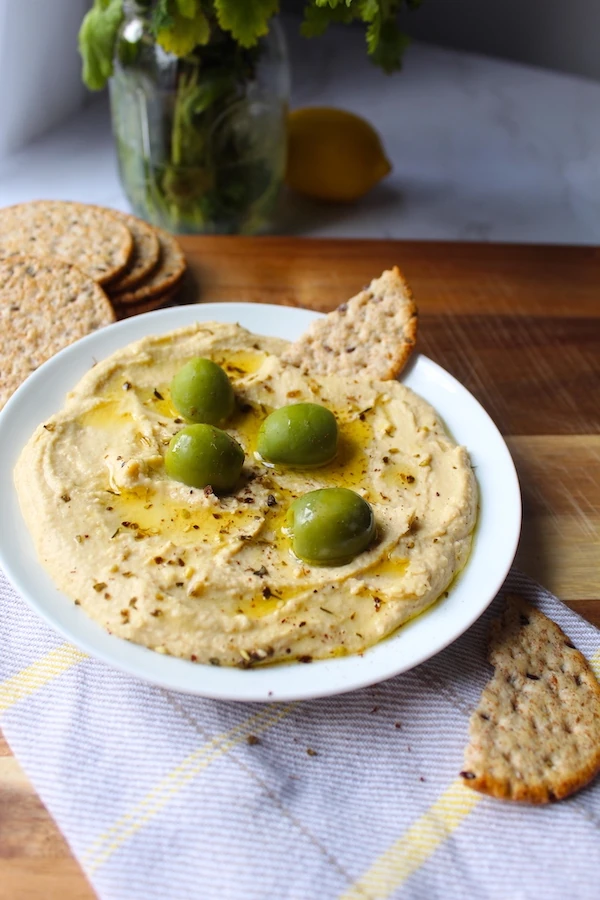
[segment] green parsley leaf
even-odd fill
[[[380,13],[380,7],[381,5],[380,0],[361,0],[360,7],[361,5],[361,17],[364,22],[372,22]]]
[[[345,7],[352,12],[353,18],[360,18],[364,21],[371,21],[374,16],[379,12],[381,6],[385,3],[386,8],[390,6],[390,2],[397,3],[397,0],[312,0],[316,7],[333,10]]]
[[[198,0],[176,0],[177,9],[181,16],[188,19],[194,19],[199,9],[199,5]]]
[[[382,22],[377,17],[367,28],[367,48],[372,61],[381,67],[388,74],[401,68],[403,55],[409,42],[409,38],[400,29],[395,19],[387,19]]]
[[[343,6],[338,6],[335,8],[326,7],[314,5],[306,6],[303,21],[301,25],[301,34],[308,38],[322,35],[330,24],[337,23],[347,24],[358,17],[358,12]]]
[[[165,51],[183,57],[191,53],[196,46],[207,44],[210,38],[210,24],[201,10],[197,9],[193,19],[187,18],[177,11],[172,14],[172,24],[159,29],[156,34],[157,41]]]
[[[155,35],[161,30],[172,27],[174,21],[172,17],[170,0],[158,0],[152,12],[152,29]]]
[[[388,74],[401,67],[402,56],[409,39],[402,33],[397,23],[397,17],[400,7],[405,3],[410,7],[418,4],[421,0],[308,0],[300,32],[306,37],[320,36],[332,22],[346,24],[358,19],[367,24],[366,36],[367,48],[370,58]]]
[[[123,19],[122,0],[94,0],[94,5],[84,18],[79,33],[79,50],[83,63],[83,79],[86,85],[92,90],[98,90],[102,89],[113,72],[114,49],[118,30]]]
[[[233,38],[243,47],[251,47],[255,45],[260,37],[268,34],[268,24],[271,17],[279,10],[279,0],[227,0],[214,0],[214,5],[219,25],[224,31],[230,32]]]

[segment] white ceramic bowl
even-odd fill
[[[58,590],[38,561],[30,535],[21,516],[12,475],[17,456],[37,425],[62,407],[65,395],[94,363],[142,336],[158,334],[198,321],[236,322],[257,333],[295,340],[318,314],[305,310],[269,305],[229,303],[170,308],[134,317],[102,329],[67,347],[33,373],[11,398],[0,415],[0,563],[10,581],[30,606],[52,626],[84,651],[136,677],[170,689],[216,698],[243,701],[267,701],[311,698],[345,692],[390,678],[423,662],[455,640],[481,615],[498,591],[514,558],[520,533],[521,505],[517,476],[508,449],[494,423],[471,394],[437,364],[417,353],[402,375],[402,382],[435,406],[454,438],[468,448],[476,473],[480,494],[480,513],[472,552],[466,567],[451,588],[448,597],[363,655],[247,670],[206,666],[159,654],[106,633]]]

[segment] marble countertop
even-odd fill
[[[381,134],[394,171],[363,200],[352,206],[324,206],[288,196],[279,232],[328,237],[363,237],[594,244],[600,241],[600,83],[479,56],[415,43],[408,51],[403,73],[386,77],[367,61],[360,32],[337,33],[310,42],[290,35],[293,78],[292,105],[336,105],[366,116]],[[93,98],[82,111],[21,151],[0,162],[0,206],[40,197],[73,199],[127,209],[127,202],[119,184],[106,97]]]

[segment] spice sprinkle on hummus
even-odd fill
[[[401,383],[328,375],[314,379],[280,358],[289,345],[285,341],[254,335],[237,325],[202,323],[131,344],[92,368],[68,396],[63,409],[38,428],[23,451],[16,466],[15,481],[22,510],[40,558],[58,587],[108,632],[163,653],[214,665],[247,666],[291,660],[307,661],[364,651],[429,606],[444,592],[468,558],[477,511],[477,487],[466,450],[453,442],[433,408]],[[209,487],[195,488],[167,476],[164,458],[171,440],[187,424],[171,403],[169,384],[184,364],[200,356],[221,365],[232,382],[237,402],[233,414],[221,427],[244,448],[243,470],[233,491],[219,494]],[[294,556],[285,520],[292,503],[310,491],[342,487],[357,492],[373,509],[376,536],[366,549],[344,565],[312,566]],[[340,436],[334,459],[314,469],[267,464],[256,452],[259,429],[269,413],[295,402],[320,404],[335,415]]]

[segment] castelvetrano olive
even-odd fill
[[[301,467],[313,467],[327,464],[335,457],[337,450],[338,432],[336,419],[332,412],[325,407],[314,403],[305,402],[284,406],[274,411],[265,419],[258,434],[257,451],[262,459],[273,464]]]
[[[175,480],[196,488],[212,487],[215,492],[226,492],[235,489],[239,479],[244,460],[244,451],[238,442],[224,431],[211,425],[203,424],[192,424],[179,431],[170,441],[165,458],[166,473]]]
[[[235,398],[233,388],[226,372],[210,359],[198,357],[187,362],[174,376],[170,386],[171,400],[178,412],[191,422],[216,425],[223,422],[232,415],[235,408]]]
[[[287,514],[287,527],[291,536],[294,554],[307,563],[317,566],[334,566],[346,564],[368,548],[377,533],[372,507],[358,493],[346,488],[326,488],[310,492],[293,501]]]

